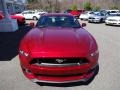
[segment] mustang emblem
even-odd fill
[[[62,63],[66,60],[64,59],[57,59],[55,60],[59,63]]]

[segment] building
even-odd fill
[[[8,12],[8,13],[12,14],[13,13],[17,13],[21,12],[26,9],[26,6],[27,0],[5,0]],[[1,0],[0,1],[0,10],[2,10],[2,5],[1,2],[2,4]]]

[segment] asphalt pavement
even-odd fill
[[[92,82],[87,85],[80,85],[68,87],[60,87],[50,86],[44,85],[46,86],[41,86],[37,84],[32,82],[25,77],[22,72],[19,63],[19,59],[17,54],[18,50],[19,42],[22,38],[29,30],[29,28],[27,29],[20,29],[23,30],[27,30],[27,31],[20,34],[21,33],[17,31],[14,37],[12,35],[6,39],[5,40],[6,36],[1,33],[0,34],[0,57],[4,57],[2,58],[0,58],[0,90],[120,90],[120,27],[108,26],[103,25],[105,24],[98,24],[88,23],[86,27],[84,28],[86,29],[94,36],[98,44],[100,53],[99,62],[99,71],[98,73],[92,81]],[[10,55],[9,57],[10,52],[8,53],[7,53],[9,50],[10,48],[11,54],[14,53],[15,53],[14,55]],[[12,36],[12,40],[8,39]],[[3,39],[7,42],[3,42],[2,40]],[[8,49],[7,47],[8,45],[9,47]]]

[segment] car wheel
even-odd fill
[[[100,21],[101,24],[103,22],[103,18],[101,18]]]
[[[106,26],[109,26],[109,24],[105,23]]]
[[[88,23],[91,23],[90,19],[89,21],[88,19]]]
[[[39,19],[35,16],[34,15],[33,20],[37,20]]]
[[[82,18],[79,19],[84,20]]]

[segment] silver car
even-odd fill
[[[103,13],[99,12],[94,12],[94,14],[89,17],[88,20],[89,24],[91,22],[100,23],[105,22],[106,17]]]

